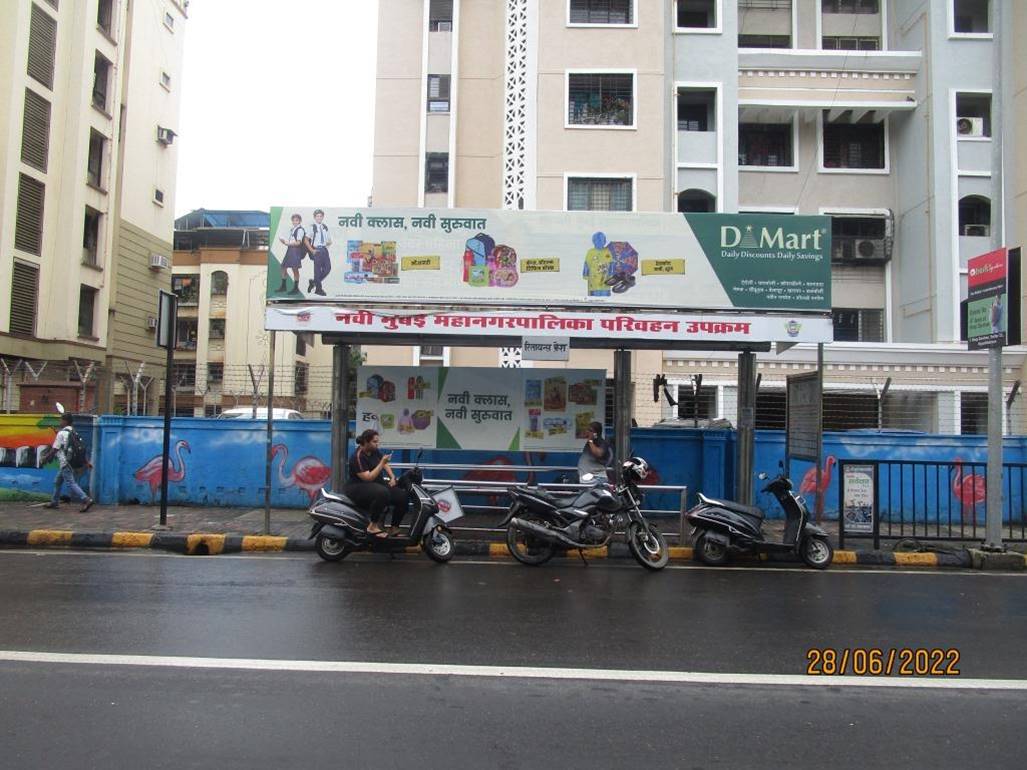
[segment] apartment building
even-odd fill
[[[894,427],[951,433],[985,430],[987,359],[959,342],[959,301],[966,296],[966,260],[999,244],[1017,245],[1025,235],[1024,56],[1016,42],[1024,28],[1027,4],[982,0],[380,0],[373,201],[375,206],[450,206],[569,210],[769,212],[831,216],[835,343],[826,347],[827,428]],[[735,354],[635,353],[636,410],[641,425],[675,415],[735,418]],[[816,349],[798,346],[784,353],[759,354],[758,426],[783,427],[784,377],[815,366]],[[370,348],[372,363],[515,364],[516,350]],[[1016,347],[1004,354],[1009,429],[1022,429],[1017,384],[1023,375],[1024,352]],[[648,379],[660,373],[677,387],[678,405],[651,403]],[[610,354],[575,350],[568,366],[612,366]]]
[[[0,141],[0,355],[2,359],[0,409],[47,412],[61,398],[83,409],[110,410],[127,391],[122,381],[141,374],[140,365],[162,365],[148,318],[154,314],[156,291],[169,285],[176,164],[176,147],[186,2],[162,0],[144,3],[115,0],[10,0],[0,21]]]
[[[172,290],[179,298],[177,341],[173,379],[175,413],[182,416],[214,416],[228,408],[266,403],[269,382],[270,336],[264,329],[264,302],[267,284],[268,212],[198,209],[175,221]],[[277,333],[275,349],[275,406],[297,409],[310,417],[322,417],[330,411],[332,353],[314,334]]]

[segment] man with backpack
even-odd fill
[[[59,469],[55,482],[55,488],[51,502],[43,507],[54,509],[59,507],[62,484],[67,484],[71,498],[82,503],[80,512],[88,512],[94,501],[81,489],[76,480],[76,475],[89,466],[85,445],[81,435],[76,432],[72,425],[72,416],[64,412],[60,418],[61,426],[52,445],[51,457],[56,456],[59,464]]]

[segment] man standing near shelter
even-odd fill
[[[314,264],[314,277],[309,281],[307,293],[312,292],[319,296],[326,296],[322,283],[332,269],[328,247],[333,243],[327,227],[323,222],[324,216],[323,210],[317,208],[314,212],[314,222],[309,240],[311,247],[311,258]]]

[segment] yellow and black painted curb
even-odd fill
[[[313,551],[313,541],[308,539],[271,536],[205,533],[141,532],[96,533],[41,529],[28,531],[0,530],[0,546],[26,547],[30,548],[119,549],[151,548],[189,555],[211,555],[253,552]],[[962,549],[949,552],[904,552],[836,550],[832,564],[840,566],[848,565],[926,568],[948,567],[982,569],[1027,570],[1027,555],[1018,553],[992,554],[982,555],[979,551]],[[480,540],[459,540],[454,543],[456,556],[510,559],[506,544]],[[587,560],[630,558],[627,546],[621,542],[605,547],[586,550],[580,554]],[[670,559],[675,562],[692,561],[694,556],[692,548],[670,546]],[[795,562],[796,558],[789,556],[764,557],[757,559],[737,559],[740,564],[764,561]],[[567,558],[579,559],[577,550],[561,552]],[[416,545],[404,549],[408,553],[416,553],[420,550]]]

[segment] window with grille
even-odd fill
[[[210,319],[208,336],[210,340],[225,340],[226,323],[226,319]]]
[[[853,216],[833,215],[831,219],[832,225],[832,261],[837,262],[847,262],[852,261],[865,263],[872,260],[889,259],[891,245],[888,237],[888,222],[884,216]]]
[[[430,0],[429,7],[429,30],[434,31],[451,31],[453,18],[453,4],[452,0]]]
[[[13,265],[10,312],[9,332],[15,335],[34,336],[38,297],[38,267],[21,262],[15,261]]]
[[[113,0],[98,0],[97,19],[97,27],[109,36],[113,35]]]
[[[90,134],[87,161],[87,182],[96,188],[103,189],[103,167],[106,144],[107,140],[103,135],[94,130],[90,130]]]
[[[718,0],[677,0],[676,24],[679,29],[711,29],[717,27],[716,6]]]
[[[176,349],[183,350],[196,350],[197,346],[198,330],[198,319],[194,318],[178,318],[176,329]]]
[[[427,78],[427,112],[450,112],[450,75],[433,74],[429,74]]]
[[[677,389],[677,417],[685,419],[691,419],[696,416],[700,419],[717,417],[717,386],[700,387],[699,392],[695,394],[691,385],[679,385]]]
[[[228,274],[224,271],[217,270],[211,274],[211,296],[223,296],[227,295],[228,285]]]
[[[826,110],[823,119],[823,164],[825,168],[878,169],[885,169],[885,126],[884,121],[869,123],[828,122]]]
[[[825,50],[880,50],[880,37],[824,36],[822,39],[822,48]]]
[[[569,73],[568,78],[568,115],[567,120],[569,125],[609,125],[632,126],[634,122],[633,101],[633,73]]]
[[[951,0],[953,4],[953,12],[954,32],[962,34],[980,34],[990,32],[989,5],[989,0]]]
[[[852,342],[880,342],[884,341],[883,310],[879,309],[862,309],[834,308],[832,311],[834,327],[834,340]]]
[[[39,7],[33,4],[31,12],[28,49],[27,74],[48,88],[52,89],[55,65],[56,37],[56,20]]]
[[[80,289],[78,316],[78,337],[95,337],[94,328],[95,305],[98,291],[95,288],[81,284]]]
[[[714,117],[716,108],[716,91],[712,89],[679,89],[677,96],[677,122],[679,131],[686,131],[707,132],[716,130],[716,125]]]
[[[196,381],[196,364],[193,362],[181,362],[172,364],[172,384],[177,389],[191,389],[195,387]]]
[[[92,102],[94,106],[105,113],[109,112],[108,107],[108,96],[110,76],[112,67],[110,62],[97,51],[94,58],[94,79],[92,97]]]
[[[445,347],[440,345],[428,345],[417,347],[417,365],[426,366],[445,366]]]
[[[41,255],[41,250],[45,189],[44,184],[24,174],[19,174],[18,198],[15,227],[15,248],[32,254]]]
[[[628,25],[634,23],[633,12],[634,0],[570,0],[569,19],[571,24],[615,24]]]
[[[425,193],[448,193],[449,160],[448,153],[426,153],[425,172]]]
[[[303,395],[308,393],[309,385],[309,365],[305,363],[296,363],[294,369],[294,390],[296,395]]]
[[[47,171],[51,110],[51,103],[30,89],[26,89],[25,94],[21,156],[21,161],[43,172]]]
[[[633,211],[632,179],[628,178],[594,178],[580,177],[568,179],[567,210],[618,211]]]
[[[823,14],[875,14],[879,13],[879,0],[821,0],[821,6]]]
[[[199,297],[200,276],[196,274],[182,274],[172,276],[172,292],[176,294],[180,305],[198,305]]]
[[[83,264],[94,266],[99,266],[99,245],[101,218],[101,212],[86,206],[84,215],[83,238]]]
[[[209,384],[222,383],[224,374],[224,364],[219,362],[217,363],[207,363],[207,381]]]
[[[739,166],[779,167],[791,167],[793,163],[793,130],[791,122],[778,124],[765,124],[741,123],[738,128]]]
[[[956,98],[956,129],[957,137],[970,136],[991,137],[991,94],[957,93]],[[974,117],[979,119],[980,131],[976,130],[977,121],[973,121]]]
[[[738,48],[791,48],[791,39],[790,35],[750,34],[739,34],[738,39]]]
[[[960,392],[960,430],[962,434],[987,434],[988,399],[987,393],[969,392]]]

